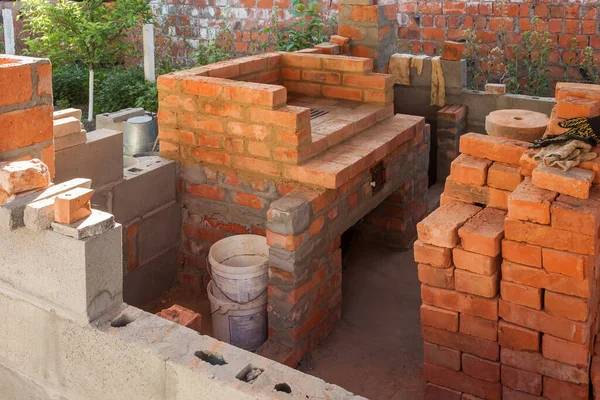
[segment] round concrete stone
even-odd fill
[[[501,137],[520,140],[530,142],[542,138],[547,127],[550,121],[548,116],[544,114],[527,110],[510,109],[500,110],[491,112],[486,118],[485,128],[487,133],[491,136]]]

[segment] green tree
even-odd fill
[[[23,0],[20,17],[24,22],[24,30],[29,34],[25,42],[28,54],[47,57],[58,66],[73,63],[85,64],[89,72],[89,99],[88,120],[93,120],[94,116],[93,90],[94,84],[94,72],[99,66],[112,65],[133,49],[132,43],[126,39],[127,33],[154,19],[147,0],[117,0],[107,4],[100,0],[85,0],[78,2],[63,0],[53,3],[46,0]]]

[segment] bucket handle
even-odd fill
[[[213,283],[228,300],[232,302],[237,304],[242,305],[248,304],[256,300],[262,296],[263,294],[267,292],[269,286],[258,295],[254,298],[246,302],[239,302],[235,300],[230,298],[218,285],[218,284],[215,280],[212,275],[212,271],[211,264],[210,264],[208,256],[206,258],[206,262],[207,270],[211,279]],[[219,310],[221,308],[219,307],[215,312]],[[214,312],[210,314],[212,315]]]

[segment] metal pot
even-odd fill
[[[124,154],[126,155],[135,156],[141,153],[150,152],[152,149],[157,137],[157,125],[155,116],[145,115],[129,118],[126,122],[124,135],[123,139],[124,143]]]

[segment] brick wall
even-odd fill
[[[15,56],[0,56],[0,92],[2,96],[0,100],[0,124],[2,131],[0,138],[0,161],[11,161],[38,158],[47,164],[53,178],[54,176],[53,112],[52,99],[52,68],[49,60],[36,58]]]
[[[400,1],[398,5],[398,18],[400,23],[399,38],[411,47],[414,52],[432,55],[439,53],[443,40],[458,40],[463,38],[466,29],[474,30],[477,39],[481,41],[480,56],[487,57],[489,51],[499,43],[499,33],[504,30],[509,44],[520,44],[523,32],[531,30],[531,17],[539,17],[539,28],[550,32],[552,41],[556,44],[556,48],[550,51],[551,76],[558,81],[564,79],[564,65],[573,52],[569,50],[570,40],[575,38],[577,50],[589,45],[597,52],[600,47],[598,35],[597,3],[590,1],[542,1],[536,0],[528,2],[510,0],[505,2],[473,1],[466,2],[450,1]],[[578,75],[575,71],[571,71],[573,78]]]
[[[171,56],[174,62],[185,64],[190,61],[195,48],[200,40],[206,40],[209,36],[209,31],[219,23],[218,17],[228,11],[235,35],[234,45],[236,51],[240,54],[247,54],[261,49],[260,44],[268,42],[268,35],[259,31],[269,25],[276,6],[279,20],[283,23],[292,19],[290,12],[290,0],[236,0],[232,1],[218,0],[204,0],[193,2],[175,0],[155,1],[150,2],[160,22],[156,32],[156,43],[157,53],[165,57]],[[323,9],[329,11],[337,8],[337,0],[323,0]]]

